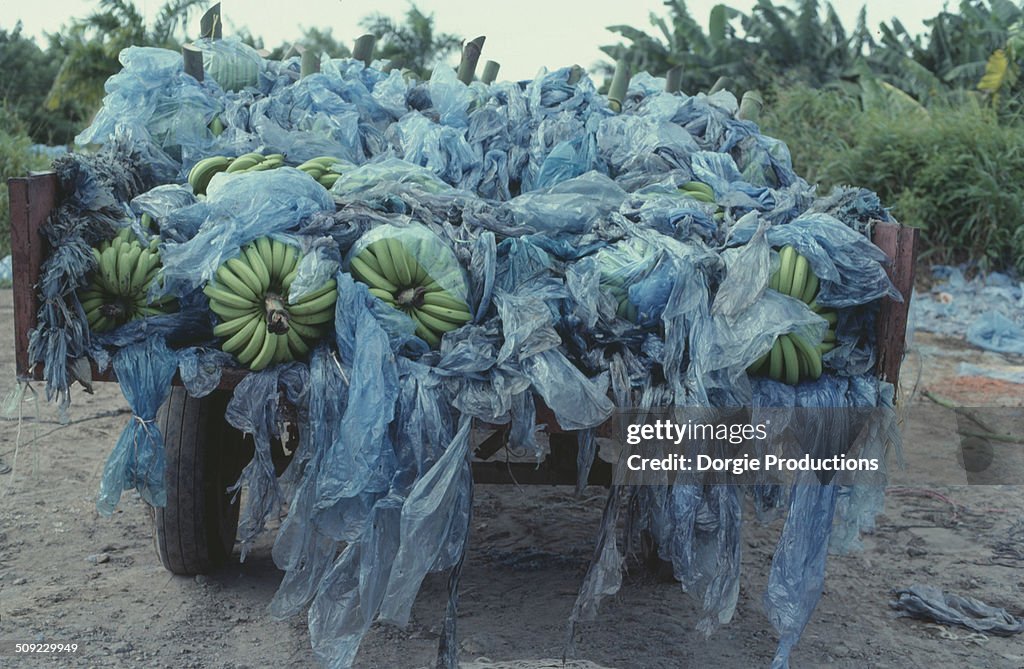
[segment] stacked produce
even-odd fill
[[[891,407],[892,389],[874,376],[874,317],[881,297],[898,297],[883,269],[884,256],[864,234],[870,220],[890,220],[875,196],[852,188],[821,198],[793,172],[785,146],[736,117],[737,101],[730,92],[691,96],[664,93],[664,80],[636,75],[617,110],[571,67],[541,74],[532,82],[465,85],[445,66],[423,83],[355,60],[323,58],[319,73],[300,78],[299,60],[266,61],[237,42],[201,42],[211,58],[222,51],[255,63],[198,82],[183,73],[178,54],[155,49],[127,49],[98,116],[79,141],[107,144],[98,157],[72,156],[59,166],[77,220],[90,222],[53,232],[71,248],[147,222],[159,229],[162,285],[181,305],[174,314],[92,333],[59,308],[93,277],[98,261],[51,259],[47,271],[72,291],[45,293],[60,282],[43,278],[45,305],[33,340],[32,359],[61,370],[86,353],[100,364],[113,354],[120,381],[161,378],[175,359],[189,392],[209,392],[225,365],[252,370],[233,393],[227,419],[254,436],[257,455],[240,480],[249,490],[240,528],[243,556],[286,499],[289,505],[273,554],[286,575],[270,609],[282,618],[309,610],[311,639],[318,657],[330,667],[349,667],[372,620],[405,623],[424,575],[457,567],[466,548],[470,505],[469,440],[473,420],[508,425],[513,445],[543,457],[536,424],[538,402],[549,406],[562,428],[580,431],[580,452],[594,454],[594,430],[619,406]],[[700,629],[708,634],[734,613],[739,581],[741,495],[750,494],[759,512],[788,509],[784,543],[774,557],[766,606],[782,638],[775,664],[783,667],[820,594],[829,541],[848,549],[882,494],[817,484],[813,486],[676,486],[610,491],[636,503],[610,505],[598,540],[603,551],[587,575],[575,611],[594,611],[623,566],[617,509],[637,513],[630,526],[656,537],[659,553],[702,607]],[[279,398],[298,404],[300,444],[282,481],[269,463]],[[124,173],[135,176],[104,191],[122,205],[112,210],[79,188],[86,175]],[[135,462],[116,449],[103,481],[109,490],[134,485]],[[894,433],[888,423],[877,426],[866,447],[882,453]],[[48,376],[59,393],[70,376]],[[150,383],[147,398],[160,404],[159,387]]]
[[[160,257],[157,250],[158,238],[154,237],[146,248],[140,244],[129,228],[124,228],[111,240],[103,242],[92,251],[97,269],[92,273],[90,281],[77,295],[91,330],[98,332],[107,332],[130,321],[151,316],[162,315],[176,309],[176,302],[173,295],[164,295],[151,300],[150,293],[160,269]]]

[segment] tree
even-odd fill
[[[411,4],[403,24],[398,24],[390,18],[378,13],[370,16],[359,23],[363,28],[377,36],[378,41],[374,57],[390,60],[396,67],[412,70],[422,78],[428,78],[434,66],[459,49],[462,40],[460,36],[448,33],[435,33],[434,14],[423,14],[415,5]]]
[[[55,109],[72,99],[91,109],[98,107],[103,95],[103,85],[108,78],[120,70],[118,56],[121,50],[130,46],[153,46],[177,49],[180,45],[179,35],[192,12],[206,4],[206,0],[170,0],[163,5],[152,27],[148,28],[138,7],[129,0],[99,0],[100,9],[84,19],[75,20],[65,32],[56,37],[54,46],[65,54],[46,99],[47,108]]]
[[[8,75],[0,81],[0,106],[6,110],[8,118],[13,117],[35,143],[65,144],[70,142],[76,131],[76,125],[84,116],[81,108],[73,102],[53,111],[44,109],[44,102],[51,83],[57,71],[59,59],[54,58],[52,53],[44,51],[31,39],[22,35],[22,26],[20,22],[10,32],[0,29],[0,70]]]

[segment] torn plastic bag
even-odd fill
[[[191,187],[184,185],[168,184],[159,186],[139,195],[132,199],[131,204],[132,211],[138,216],[147,215],[157,223],[158,229],[146,232],[159,232],[159,224],[171,213],[194,204],[198,201]]]
[[[627,193],[606,176],[592,171],[581,176],[555,185],[547,189],[523,194],[503,204],[502,208],[512,213],[516,223],[528,227],[533,231],[554,234],[561,232],[579,234],[588,232],[603,218],[620,207]]]
[[[200,39],[193,42],[193,46],[202,50],[204,74],[209,75],[223,90],[232,92],[259,85],[259,75],[264,63],[263,58],[251,47],[235,37],[212,39]]]
[[[397,367],[387,333],[367,307],[369,301],[366,285],[356,283],[346,274],[339,273],[337,278],[339,293],[335,314],[335,334],[341,363],[349,380],[348,404],[334,442],[325,445],[326,450],[316,485],[316,509],[325,511],[338,503],[361,494],[386,492],[394,467],[394,453],[387,428],[393,419],[399,390]]]
[[[112,515],[123,490],[135,488],[149,505],[159,508],[166,505],[165,470],[163,437],[156,422],[157,411],[169,395],[171,382],[177,370],[177,358],[160,337],[152,337],[138,344],[120,349],[114,356],[113,366],[123,393],[132,411],[132,415],[104,467],[97,504],[98,511],[105,516]]]
[[[171,50],[148,47],[128,47],[118,55],[123,69],[107,81],[103,104],[90,126],[81,132],[74,141],[80,145],[108,143],[120,127],[131,128],[140,142],[150,141],[179,161],[184,150],[203,150],[208,148],[214,138],[207,126],[222,107],[215,89],[184,74],[181,54]]]
[[[196,347],[181,348],[176,352],[178,360],[178,372],[182,383],[191,397],[200,398],[207,396],[219,386],[223,369],[234,365],[234,360],[231,355],[221,350]]]
[[[188,209],[199,207],[204,219],[195,235],[185,242],[167,242],[161,247],[165,278],[172,286],[177,284],[195,288],[210,280],[223,262],[236,255],[241,246],[261,236],[284,231],[294,227],[317,212],[334,210],[334,203],[328,192],[307,174],[297,169],[284,167],[257,173],[216,174],[209,187],[207,200]]]
[[[252,435],[255,445],[253,458],[244,468],[238,481],[231,490],[236,493],[244,486],[248,492],[239,524],[238,535],[241,546],[241,561],[245,559],[254,541],[263,530],[268,520],[280,514],[283,499],[271,453],[271,439],[280,438],[279,429],[281,422],[279,406],[282,399],[295,405],[302,405],[309,378],[307,366],[298,363],[270,366],[263,371],[247,374],[236,386],[225,413],[225,418],[230,425],[248,435]]]
[[[1024,355],[1024,326],[1015,322],[999,312],[993,311],[981,315],[967,328],[967,340],[972,344],[981,348],[1006,353]]]
[[[480,167],[480,160],[465,138],[463,130],[431,122],[422,114],[411,112],[389,128],[386,135],[407,162],[425,167],[436,174],[444,181],[454,186],[462,185],[467,176]],[[475,187],[476,183],[470,183],[470,188]]]
[[[894,590],[895,600],[890,602],[890,606],[904,616],[961,626],[980,633],[1007,636],[1024,632],[1024,622],[1009,613],[1004,609],[991,606],[975,598],[946,592],[935,586],[916,584],[906,589]]]

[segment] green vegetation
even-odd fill
[[[803,86],[777,92],[773,105],[763,114],[763,130],[788,142],[797,171],[827,190],[833,185],[854,184],[876,191],[901,222],[922,228],[926,257],[934,262],[976,261],[981,269],[1015,266],[1024,272],[1024,132],[1020,126],[1003,123],[995,111],[966,95],[956,104],[933,104],[929,110],[913,114],[897,108],[862,108],[860,99],[836,89],[814,90]]]
[[[876,190],[900,221],[923,228],[928,257],[937,261],[973,261],[983,268],[1014,266],[1024,271],[1024,105],[1024,6],[1011,0],[964,0],[930,18],[922,35],[913,34],[896,19],[876,27],[867,25],[863,10],[856,25],[844,27],[830,3],[817,0],[759,1],[748,14],[717,4],[705,19],[693,17],[684,0],[665,0],[665,11],[651,16],[649,28],[619,25],[608,28],[621,41],[601,48],[610,57],[627,61],[633,70],[662,75],[670,68],[680,68],[684,93],[706,91],[723,77],[737,96],[748,89],[760,89],[768,103],[762,117],[763,130],[788,142],[799,173],[825,190],[836,184],[855,184]],[[0,86],[0,176],[21,174],[46,162],[28,151],[32,143],[69,144],[101,101],[104,81],[118,69],[117,53],[128,44],[176,47],[187,38],[202,4],[197,0],[167,0],[151,26],[132,0],[100,0],[97,10],[48,38],[43,48],[22,35],[21,27],[0,31],[0,67],[7,75]],[[438,31],[435,17],[412,4],[400,21],[375,13],[359,24],[378,37],[376,55],[425,78],[435,64],[457,52],[461,37]],[[349,56],[349,47],[326,26],[305,28],[298,43],[334,57]],[[273,59],[292,53],[289,44],[267,49]],[[262,39],[243,31],[239,36],[258,48],[265,48]],[[7,251],[6,226],[0,226],[0,255]],[[6,219],[6,188],[0,196],[0,216]],[[610,78],[612,63],[603,63],[595,69]]]
[[[9,196],[6,184],[8,178],[27,175],[29,171],[45,169],[48,163],[47,159],[31,151],[32,141],[16,117],[0,107],[0,181],[4,186],[0,191],[0,221],[5,222],[0,227],[0,259],[10,253],[10,229],[7,223],[9,219]]]
[[[875,190],[900,221],[922,228],[927,259],[944,262],[974,261],[981,269],[1012,267],[1024,272],[1024,80],[1020,75],[1024,51],[1024,7],[1009,0],[965,0],[925,22],[925,34],[913,35],[896,19],[873,30],[867,26],[863,13],[851,32],[843,27],[830,3],[801,0],[786,5],[760,0],[748,15],[722,5],[712,8],[705,27],[690,14],[685,0],[666,0],[667,16],[651,16],[652,34],[628,25],[609,28],[624,40],[601,48],[612,58],[628,62],[634,71],[646,70],[662,76],[671,67],[683,67],[682,91],[691,94],[707,90],[722,76],[737,95],[758,88],[768,101],[761,118],[763,130],[789,144],[797,172],[826,191],[836,184],[852,184]],[[608,75],[613,67],[608,62],[598,69]]]

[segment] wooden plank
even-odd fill
[[[886,272],[904,299],[902,303],[886,298],[881,303],[876,326],[877,374],[883,380],[898,385],[900,367],[904,354],[906,333],[915,275],[919,230],[893,223],[877,223],[874,228],[873,241],[892,260]]]
[[[37,286],[43,261],[48,251],[48,245],[39,231],[56,205],[58,182],[55,172],[45,172],[23,177],[13,178],[8,181],[9,193],[12,255],[16,374],[19,379],[30,377],[28,350],[28,332],[35,327],[39,305]],[[40,378],[42,369],[37,371]]]

